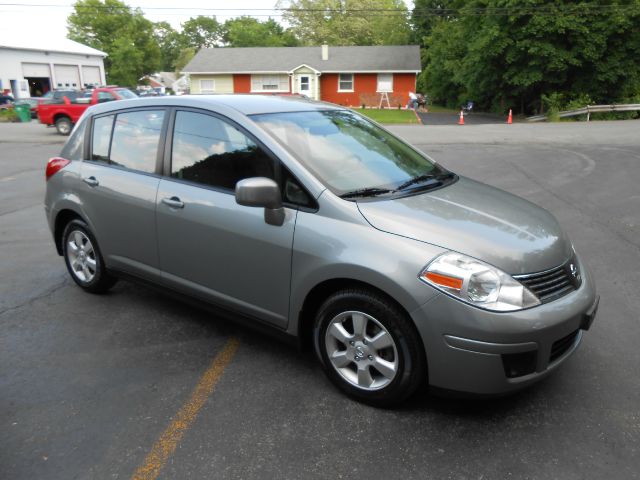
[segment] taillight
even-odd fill
[[[49,160],[46,169],[46,180],[48,180],[55,174],[70,163],[70,160],[58,157],[54,157]]]

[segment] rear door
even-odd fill
[[[156,235],[155,210],[157,191],[160,179],[159,172],[161,161],[160,139],[163,135],[167,118],[165,110],[161,108],[131,110],[93,117],[89,159],[84,161],[81,168],[82,184],[80,194],[85,214],[92,227],[108,266],[140,276],[160,277]]]
[[[164,282],[175,288],[284,328],[287,323],[289,298],[292,244],[297,210],[287,207],[285,223],[281,226],[268,225],[264,220],[264,209],[239,206],[235,200],[234,192],[236,181],[255,176],[275,178],[277,163],[253,138],[226,119],[199,111],[177,110],[175,116],[173,135],[167,141],[167,175],[160,183],[157,200],[157,219],[160,262]]]

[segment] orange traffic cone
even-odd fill
[[[460,113],[459,120],[458,124],[460,125],[464,125],[464,117],[463,110],[461,110]]]
[[[512,124],[513,122],[512,115],[512,111],[510,108],[507,121],[507,124]]]

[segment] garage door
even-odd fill
[[[82,69],[83,78],[84,86],[99,86],[102,82],[99,67],[95,66],[83,66]]]
[[[49,65],[40,63],[22,63],[23,77],[28,78],[34,78],[32,77],[41,78],[49,78],[50,74]]]
[[[54,67],[56,88],[81,88],[79,74],[78,66],[72,65],[57,65],[57,63]]]

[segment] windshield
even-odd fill
[[[118,89],[114,91],[123,99],[132,99],[139,98],[133,93],[127,89]]]
[[[382,193],[395,189],[418,177],[443,174],[444,170],[390,134],[353,112],[344,110],[296,112],[253,115],[251,118],[267,130],[323,183],[337,195],[341,195],[364,190],[378,191]]]

